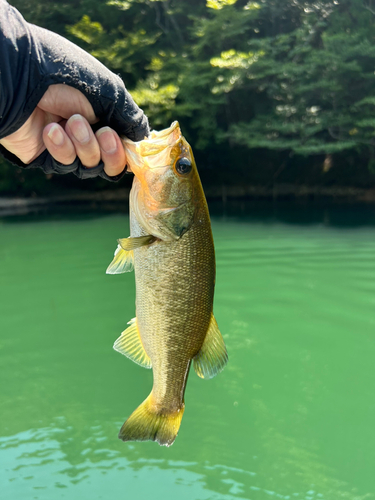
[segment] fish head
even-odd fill
[[[174,122],[169,128],[158,132],[152,132],[149,138],[135,143],[127,139],[123,140],[126,151],[128,164],[135,175],[130,202],[133,211],[137,219],[147,232],[163,240],[177,240],[189,230],[195,219],[197,211],[197,192],[200,186],[199,177],[191,148],[181,133],[178,122]]]

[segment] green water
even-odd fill
[[[0,499],[5,500],[99,500],[135,499],[186,500],[346,499],[361,500],[375,498],[375,219],[373,209],[312,210],[295,207],[281,212],[272,208],[253,210],[239,206],[213,215],[213,229],[217,254],[217,284],[214,311],[228,347],[230,360],[226,370],[213,380],[203,381],[191,372],[186,393],[186,410],[178,437],[171,449],[161,448],[155,443],[123,443],[116,438],[120,425],[151,390],[152,374],[111,349],[114,341],[134,314],[134,275],[108,276],[104,272],[112,257],[118,237],[128,236],[127,215],[48,216],[0,219]]]

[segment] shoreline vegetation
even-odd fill
[[[186,0],[125,1],[119,0],[67,0],[62,3],[55,0],[11,0],[28,21],[56,32],[76,43],[122,77],[129,91],[148,116],[152,129],[161,130],[177,119],[184,135],[192,147],[208,199],[246,198],[255,199],[326,199],[373,203],[375,198],[375,1],[363,0],[192,0],[186,10]],[[84,184],[72,175],[52,177],[16,168],[0,159],[0,196],[47,196],[54,200],[57,194],[85,191],[80,197],[85,200],[87,190],[95,191],[92,199],[102,199],[97,191],[118,190],[99,178]]]
[[[370,189],[342,186],[328,187],[285,184],[270,187],[247,185],[234,185],[210,186],[204,189],[208,202],[220,202],[224,204],[235,200],[244,201],[273,201],[303,203],[327,202],[331,204],[375,204],[375,189]],[[0,197],[0,216],[17,215],[23,215],[47,209],[63,209],[69,207],[81,207],[87,209],[102,209],[127,208],[128,204],[130,188],[121,188],[116,190],[109,190],[86,192],[68,191],[65,195],[21,197]]]

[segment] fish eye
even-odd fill
[[[179,174],[184,175],[188,174],[192,170],[192,166],[191,162],[188,158],[184,157],[179,159],[178,159],[175,166],[176,170]]]

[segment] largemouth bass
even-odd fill
[[[107,274],[117,274],[134,269],[136,285],[136,316],[114,344],[115,349],[142,366],[153,369],[153,387],[149,396],[131,415],[122,426],[118,437],[124,441],[139,440],[155,440],[161,445],[170,446],[177,436],[184,410],[184,394],[190,366],[192,361],[196,372],[202,378],[210,379],[223,369],[227,361],[227,350],[213,314],[213,303],[215,280],[215,264],[214,247],[207,204],[191,148],[182,135],[177,121],[168,128],[159,132],[152,132],[149,138],[136,143],[124,138],[128,164],[135,175],[130,195],[130,237],[120,239],[114,258],[107,270]]]

